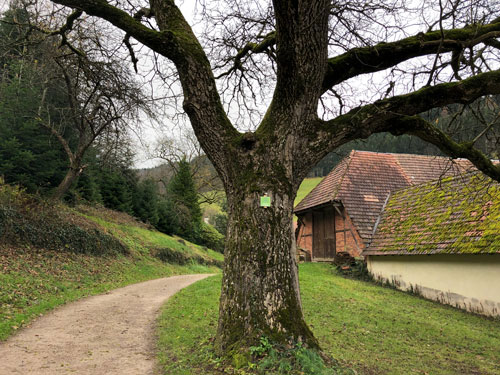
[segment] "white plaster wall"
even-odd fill
[[[432,299],[471,311],[487,315],[500,316],[500,254],[455,255],[450,254],[446,255],[367,256],[368,271],[377,279],[389,281],[402,290],[415,290],[426,298]]]

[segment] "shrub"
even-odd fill
[[[225,237],[220,233],[212,226],[203,222],[201,225],[200,238],[199,243],[221,253],[225,252],[224,251],[224,242]]]
[[[158,248],[154,250],[154,256],[164,262],[174,264],[184,265],[188,263],[191,259],[188,255],[182,252],[166,247]]]
[[[373,279],[369,272],[365,261],[360,259],[354,259],[347,264],[342,264],[342,263],[334,265],[335,269],[343,276],[347,278],[355,279],[363,281],[370,281]]]
[[[354,374],[353,370],[346,368],[342,368],[336,361],[330,360],[327,365],[323,359],[317,351],[305,348],[300,342],[293,346],[287,347],[272,344],[266,336],[261,336],[259,345],[250,347],[250,353],[255,361],[248,366],[256,370],[258,374],[267,375],[273,374],[292,375],[335,375]]]
[[[213,224],[215,228],[220,233],[225,236],[227,232],[227,228],[228,218],[227,214],[223,213],[216,214],[213,220],[214,222]]]
[[[184,265],[190,263],[195,263],[207,265],[212,265],[221,268],[223,264],[221,261],[215,260],[211,258],[205,258],[199,255],[195,254],[190,254],[177,250],[172,249],[168,247],[161,247],[153,250],[153,255],[157,258],[166,263]]]

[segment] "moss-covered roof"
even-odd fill
[[[389,192],[448,176],[459,175],[472,168],[472,164],[468,160],[462,159],[453,160],[443,157],[405,154],[379,153],[354,150],[335,167],[295,208],[295,212],[299,215],[333,201],[341,201],[347,211],[363,241],[367,243],[371,238],[374,226]]]
[[[399,190],[391,195],[383,212],[371,243],[362,255],[419,254],[453,254],[500,253],[500,184],[476,172],[453,178],[449,178]]]

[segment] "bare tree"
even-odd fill
[[[498,65],[500,26],[499,3],[479,0],[468,2],[455,1],[423,2],[420,9],[413,9],[402,1],[384,1],[274,0],[272,4],[231,0],[215,3],[225,18],[206,17],[210,24],[205,26],[219,46],[211,63],[202,46],[173,0],[150,0],[148,9],[134,9],[127,3],[98,0],[55,0],[55,2],[106,20],[124,33],[172,62],[183,90],[183,106],[201,146],[216,168],[223,182],[228,199],[229,219],[225,253],[225,262],[216,347],[219,353],[249,347],[263,334],[275,341],[300,341],[311,347],[318,347],[317,342],[304,320],[301,308],[292,225],[293,202],[300,183],[311,167],[330,151],[351,140],[369,137],[373,133],[413,134],[435,145],[453,158],[466,157],[488,176],[500,181],[500,168],[474,147],[474,141],[458,142],[418,114],[454,103],[467,104],[481,97],[500,93],[500,71]],[[229,118],[236,119],[245,106],[256,111],[263,102],[259,98],[260,83],[273,89],[269,104],[254,131],[239,132]],[[259,198],[264,195],[271,197],[271,207],[260,207]],[[321,118],[318,114],[322,102],[326,104]],[[213,15],[214,10],[205,5],[204,12]]]
[[[158,140],[150,152],[150,157],[163,160],[167,163],[171,172],[166,175],[159,176],[159,181],[166,187],[171,176],[177,173],[179,164],[183,159],[190,163],[192,177],[195,182],[197,191],[200,198],[200,203],[213,203],[219,200],[219,191],[222,190],[221,182],[212,164],[207,158],[195,136],[191,130],[184,130],[175,138],[166,136]]]
[[[42,92],[37,113],[24,115],[31,116],[55,137],[65,152],[69,163],[68,170],[64,178],[52,193],[54,199],[62,198],[85,168],[84,159],[89,147],[100,145],[102,155],[109,154],[119,139],[128,137],[127,130],[134,123],[138,121],[141,113],[151,115],[151,101],[146,98],[140,85],[134,78],[131,71],[111,52],[101,46],[99,34],[94,30],[77,28],[73,30],[75,21],[83,15],[81,11],[72,12],[59,29],[54,30],[46,28],[37,14],[27,7],[25,14],[33,16],[24,22],[14,20],[21,31],[18,42],[27,49],[36,46],[36,53],[32,58],[41,83]],[[59,103],[47,97],[55,93],[63,98],[63,102]],[[69,128],[72,136],[76,138],[74,142],[66,137]],[[50,16],[58,18],[57,11]]]
[[[128,70],[121,68],[119,61],[89,61],[87,57],[74,54],[72,59],[67,56],[56,58],[58,73],[64,77],[64,88],[69,106],[62,109],[70,119],[69,125],[76,131],[77,139],[76,146],[72,149],[68,141],[63,137],[62,132],[58,125],[51,122],[49,117],[43,115],[43,105],[39,118],[40,123],[50,131],[59,140],[65,151],[69,161],[69,169],[64,179],[54,191],[53,198],[61,199],[85,168],[83,162],[85,154],[90,146],[95,145],[99,137],[118,138],[126,134],[127,129],[138,117],[141,110],[148,111],[147,102],[140,89],[131,79]]]

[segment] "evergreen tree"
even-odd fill
[[[176,234],[180,232],[179,221],[176,213],[174,204],[172,200],[166,198],[158,201],[158,218],[157,229],[162,232],[167,234],[172,235]]]
[[[103,203],[105,207],[116,210],[128,213],[132,215],[134,214],[133,207],[133,197],[137,179],[132,170],[120,170],[106,169],[102,168],[100,175],[99,184]]]
[[[159,221],[158,208],[158,203],[159,199],[158,194],[158,186],[156,182],[151,179],[146,179],[139,182],[136,189],[133,203],[135,215],[143,221],[151,224],[157,226]]]
[[[191,240],[195,240],[199,237],[201,224],[202,214],[198,200],[198,196],[191,171],[191,167],[189,163],[186,159],[182,159],[178,164],[178,168],[177,172],[168,184],[167,191],[167,198],[171,203],[166,205],[172,209],[175,223],[178,227],[178,234],[183,237]]]
[[[61,80],[47,78],[46,67],[42,57],[49,46],[42,40],[36,40],[36,33],[32,33],[30,43],[25,39],[29,31],[27,26],[29,15],[25,9],[13,8],[5,12],[0,23],[0,173],[8,183],[21,184],[31,192],[45,192],[58,185],[63,178],[67,163],[62,147],[52,135],[40,127],[36,119],[42,101],[50,103],[52,107],[60,107],[62,96],[57,87]],[[50,111],[49,116],[65,130],[64,117],[54,111]],[[70,139],[70,132],[64,131],[62,135]]]
[[[41,94],[41,91],[32,68],[28,62],[18,61],[11,61],[10,65],[3,67],[3,79],[0,83],[0,173],[8,183],[18,183],[27,188],[29,192],[45,191],[58,185],[62,178],[66,163],[63,151],[56,140],[51,137],[47,132],[42,131],[33,119],[23,114],[37,111],[37,102]]]

